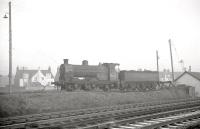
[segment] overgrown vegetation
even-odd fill
[[[10,95],[6,94],[2,95],[0,95],[0,117],[4,117],[28,114],[46,112],[56,111],[69,110],[73,110],[78,109],[95,107],[102,106],[107,106],[120,104],[124,104],[138,102],[142,102],[156,100],[172,99],[177,98],[184,98],[188,96],[181,90],[168,90],[164,89],[166,90],[147,92],[129,92],[125,93],[113,92],[60,92],[54,91],[50,92],[30,93],[18,93]]]

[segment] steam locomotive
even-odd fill
[[[61,87],[61,90],[71,91],[80,90],[90,91],[94,90],[111,91],[143,91],[154,90],[158,87],[159,81],[159,76],[158,72],[152,71],[133,71],[135,70],[127,71],[120,71],[119,68],[119,64],[117,63],[106,63],[95,65],[88,65],[88,61],[87,60],[83,60],[81,65],[73,65],[68,63],[68,59],[64,59],[64,63],[60,65],[59,74],[59,80],[53,83],[56,85]]]

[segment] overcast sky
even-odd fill
[[[171,68],[170,63],[170,56],[168,40],[171,37],[174,62],[174,67],[175,71],[180,71],[181,67],[179,60],[183,59],[184,63],[187,68],[191,65],[193,71],[200,71],[200,0],[97,0],[16,0],[12,0],[13,53],[13,74],[15,74],[15,70],[17,66],[23,67],[34,68],[41,67],[41,69],[46,69],[51,66],[55,75],[56,68],[63,62],[63,58],[68,58],[70,64],[81,64],[81,60],[87,59],[91,65],[95,65],[101,62],[111,62],[120,64],[120,69],[135,70],[140,68],[145,69],[156,70],[156,50],[158,50],[160,59],[159,61],[160,69]],[[8,19],[2,18],[8,10],[8,0],[0,0],[0,74],[8,75]]]

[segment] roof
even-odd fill
[[[15,77],[15,78],[19,78],[23,76],[23,74],[28,74],[29,75],[29,79],[33,77],[38,71],[38,70],[31,70],[23,69],[25,70],[21,69],[23,70],[17,70]],[[47,73],[51,73],[52,78],[53,76],[53,75],[50,70],[40,70],[42,73],[42,74],[46,75]]]
[[[188,74],[200,81],[200,72],[191,72],[185,71],[185,72],[175,79],[175,81],[176,81],[184,75],[184,74]]]

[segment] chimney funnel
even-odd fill
[[[68,64],[68,59],[64,59],[64,64]]]
[[[83,60],[82,63],[82,65],[86,65],[84,66],[88,65],[88,61],[87,60]]]

